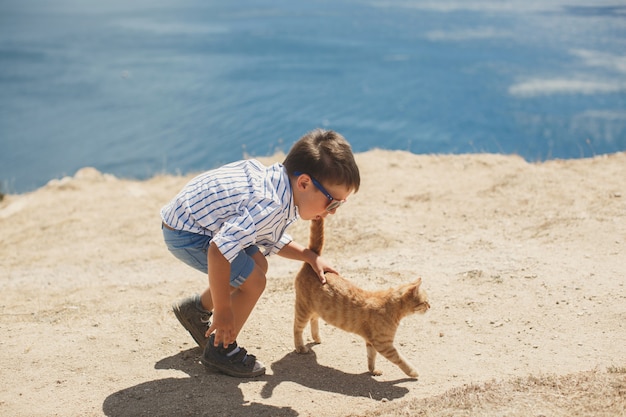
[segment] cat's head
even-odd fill
[[[412,313],[425,313],[430,307],[426,291],[422,289],[422,281],[421,277],[415,281],[407,286],[405,294],[405,301],[408,305],[409,308]]]

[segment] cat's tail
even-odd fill
[[[324,243],[324,218],[320,218],[315,219],[311,220],[310,230],[309,245],[309,249],[319,255],[321,255]]]

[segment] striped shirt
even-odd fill
[[[292,240],[291,236],[284,233],[286,228],[298,218],[298,212],[293,200],[293,194],[286,169],[279,163],[266,167],[256,160],[251,159],[231,163],[217,169],[205,172],[189,181],[178,195],[161,209],[161,217],[163,222],[172,228],[198,234],[208,235],[228,261],[232,262],[239,252],[248,246],[256,245],[266,256],[277,252]]]

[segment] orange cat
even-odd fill
[[[296,298],[295,305],[294,338],[295,348],[298,353],[306,353],[310,350],[304,345],[302,332],[310,321],[312,337],[316,343],[320,343],[318,318],[322,318],[326,322],[343,330],[357,334],[363,337],[366,343],[369,372],[374,375],[381,375],[380,371],[375,369],[375,361],[377,352],[401,368],[408,376],[416,378],[418,374],[414,366],[407,362],[393,345],[395,334],[401,319],[412,313],[425,313],[430,307],[425,291],[421,289],[421,277],[409,284],[405,284],[395,288],[377,291],[365,291],[339,275],[332,273],[326,273],[327,284],[322,285],[317,275],[306,262],[295,279],[295,288]],[[311,220],[309,248],[320,255],[324,242],[324,219]]]

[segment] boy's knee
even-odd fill
[[[253,291],[259,294],[263,292],[266,286],[266,276],[259,265],[255,265],[254,269],[250,275],[246,280],[239,288],[244,291]]]

